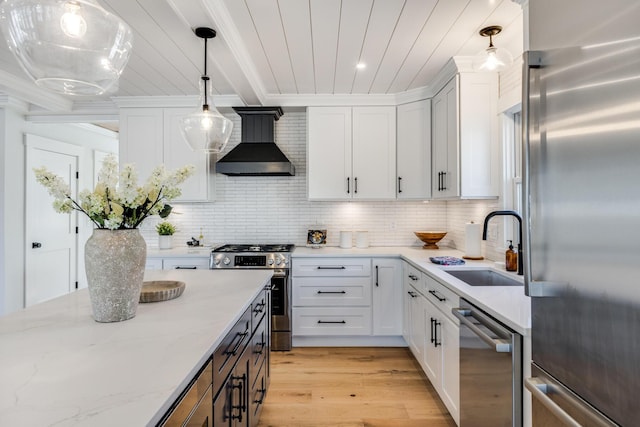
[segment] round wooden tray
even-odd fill
[[[142,303],[164,301],[173,299],[179,297],[183,292],[185,288],[185,283],[180,281],[148,281],[143,283],[139,301]]]

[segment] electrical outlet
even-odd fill
[[[391,230],[395,230],[397,227],[397,225],[395,221],[391,221],[389,224],[389,229]]]
[[[498,229],[496,225],[494,224],[489,224],[487,232],[488,231],[487,236],[488,234],[488,239],[492,241],[496,241],[498,237]]]

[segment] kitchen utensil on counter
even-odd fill
[[[427,231],[425,232],[413,232],[423,243],[424,241],[423,249],[440,249],[436,243],[440,241],[448,232],[435,232]]]
[[[481,244],[482,224],[472,222],[465,224],[465,255],[462,257],[465,259],[476,260],[480,260],[484,259],[481,253]]]
[[[352,248],[352,232],[350,231],[340,231],[340,248],[348,249]]]
[[[356,231],[356,247],[359,248],[368,248],[369,246],[369,238],[368,231]]]

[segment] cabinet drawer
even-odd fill
[[[357,335],[371,335],[371,309],[360,307],[338,308],[329,307],[325,308],[321,308],[293,307],[293,335],[304,336],[327,336],[340,335],[344,336]]]
[[[163,262],[161,258],[147,258],[145,265],[145,269],[148,270],[162,270],[163,268]]]
[[[371,258],[294,258],[292,261],[292,274],[294,277],[299,276],[311,276],[318,277],[337,276],[341,277],[356,276],[369,277],[371,274]]]
[[[403,282],[407,285],[412,286],[421,292],[424,292],[424,281],[423,274],[420,270],[409,264],[405,262],[403,265]]]
[[[309,277],[293,278],[293,306],[369,306],[371,303],[371,287],[370,278],[366,277],[357,277],[337,278],[329,277],[323,278]]]
[[[427,274],[424,274],[424,294],[427,298],[430,301],[448,317],[455,321],[456,324],[459,324],[458,320],[453,315],[451,311],[452,308],[459,307],[459,296],[448,288]]]
[[[163,258],[163,270],[178,269],[209,269],[209,258],[192,257],[194,258]]]
[[[183,425],[183,423],[192,417],[191,413],[194,412],[194,416],[199,411],[193,411],[202,400],[201,417],[210,419],[212,410],[211,405],[212,396],[211,395],[211,388],[213,373],[212,363],[210,360],[198,375],[182,398],[181,398],[165,421],[160,424],[163,427],[178,427]]]
[[[214,394],[217,394],[219,389],[224,383],[227,377],[242,354],[244,350],[248,346],[251,330],[251,309],[248,308],[215,350],[213,356],[213,366],[214,370],[213,379]]]

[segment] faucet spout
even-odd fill
[[[482,239],[487,241],[487,232],[489,220],[495,216],[511,216],[515,217],[518,221],[519,238],[517,246],[518,256],[518,268],[517,275],[523,275],[523,267],[522,244],[522,218],[517,212],[510,210],[502,210],[500,211],[492,211],[485,217],[484,221]]]

